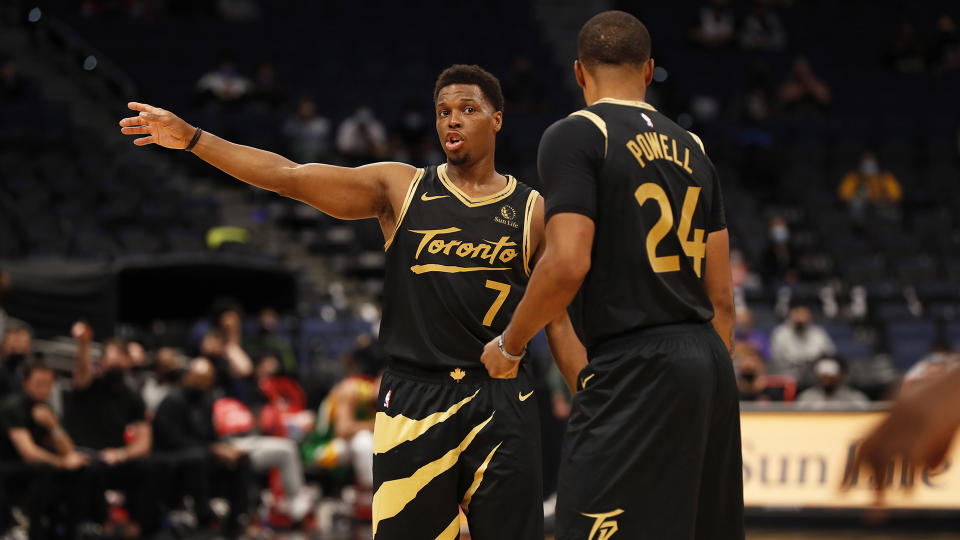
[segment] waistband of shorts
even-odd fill
[[[409,379],[436,384],[457,384],[490,382],[498,379],[492,379],[483,364],[478,366],[465,368],[461,367],[439,367],[432,369],[416,366],[404,361],[390,358],[387,363],[387,372]],[[520,367],[521,371],[527,368],[527,361],[523,360]]]
[[[652,339],[684,335],[708,335],[715,332],[711,322],[689,322],[654,326],[641,328],[624,333],[596,344],[588,348],[588,357],[592,358],[610,351],[620,350],[636,345],[640,342]]]

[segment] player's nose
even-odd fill
[[[448,116],[448,124],[450,128],[460,127],[462,124],[462,118],[459,112],[453,110]]]

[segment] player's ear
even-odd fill
[[[502,124],[503,112],[501,111],[497,111],[493,113],[494,128],[495,132],[499,132],[502,128]]]
[[[575,60],[574,65],[575,76],[577,84],[582,88],[586,86],[585,74],[583,64],[579,60]]]
[[[646,87],[652,83],[655,69],[654,59],[650,58],[644,65],[643,69],[643,73]]]

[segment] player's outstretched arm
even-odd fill
[[[733,340],[735,316],[732,280],[729,256],[729,235],[726,229],[710,232],[707,238],[705,271],[703,280],[705,289],[713,305],[714,311],[713,325],[732,356],[733,352]]]
[[[230,142],[207,132],[202,132],[190,151],[211,165],[244,182],[306,203],[331,216],[343,219],[380,218],[384,230],[389,230],[384,218],[390,219],[393,215],[393,200],[401,203],[406,189],[416,170],[411,166],[399,163],[378,163],[356,168],[349,168],[320,164],[299,164],[274,153]],[[169,111],[141,103],[131,102],[127,106],[140,114],[119,121],[124,135],[144,135],[134,140],[134,144],[141,146],[153,144],[172,149],[187,149],[198,132],[196,128]]]

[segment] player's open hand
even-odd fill
[[[501,379],[511,379],[517,377],[520,362],[509,359],[502,354],[499,347],[499,336],[485,345],[481,360],[492,378]]]
[[[122,126],[121,132],[126,135],[147,135],[132,141],[139,146],[153,144],[172,149],[185,149],[189,144],[195,133],[195,128],[169,111],[146,104],[131,102],[127,106],[132,110],[140,112],[137,116],[125,118],[118,123]]]

